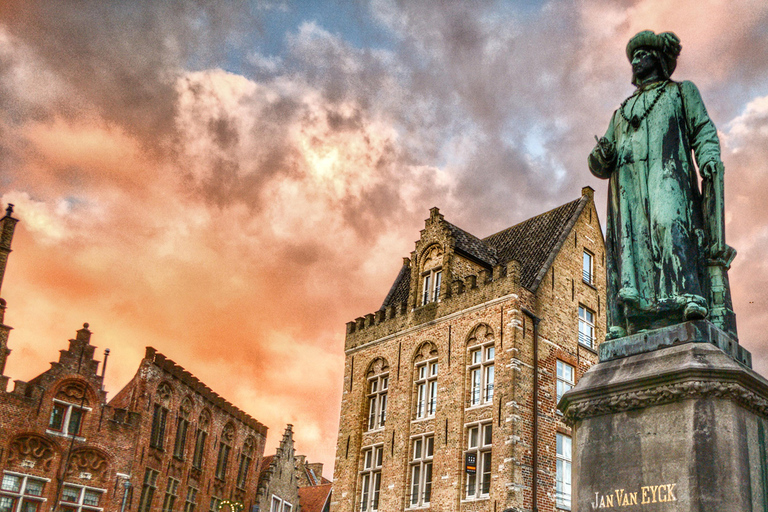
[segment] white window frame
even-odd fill
[[[556,484],[555,488],[556,506],[560,509],[571,510],[572,482],[572,441],[571,437],[560,433],[556,433]]]
[[[580,304],[578,307],[578,342],[582,345],[594,350],[595,332],[595,315],[592,310]]]
[[[422,297],[421,306],[425,305],[431,302],[440,302],[440,291],[442,280],[442,268],[436,268],[422,274]]]
[[[434,433],[411,437],[411,446],[410,481],[408,500],[408,508],[413,508],[428,507],[431,501],[434,447]]]
[[[415,368],[416,402],[416,419],[428,418],[434,416],[436,409],[438,362],[437,357],[417,364]]]
[[[584,249],[583,253],[582,264],[582,274],[583,282],[592,285],[594,282],[594,269],[593,265],[594,259],[594,255],[590,252]]]
[[[375,512],[379,510],[379,502],[381,486],[381,470],[383,463],[383,445],[379,444],[362,449],[363,468],[360,474],[361,489],[360,504],[360,512]]]
[[[9,471],[4,471],[0,483],[0,498],[12,499],[14,504],[13,508],[14,512],[20,512],[24,501],[37,503],[37,511],[41,510],[40,505],[48,500],[41,495],[45,494],[45,485],[51,481],[49,478],[42,477],[20,473]],[[42,486],[40,490],[40,496],[31,495],[26,493],[29,480],[37,482],[42,482]],[[10,489],[5,489],[6,476],[19,479],[19,486],[17,492]]]
[[[556,375],[557,379],[556,386],[556,404],[559,403],[562,397],[566,392],[574,387],[575,383],[575,376],[576,374],[575,367],[558,359],[556,362]]]
[[[386,423],[388,387],[389,381],[389,373],[382,373],[368,379],[368,396],[367,394],[368,403],[367,430],[371,431],[380,429],[384,427]]]
[[[57,436],[72,437],[79,440],[85,440],[80,434],[83,430],[86,414],[92,410],[90,407],[83,406],[54,398],[48,425],[46,429],[46,433]],[[56,405],[61,406],[65,408],[61,429],[59,430],[52,428],[51,423]],[[69,431],[71,418],[73,410],[80,410],[81,414],[77,432],[73,433]]]
[[[64,482],[62,488],[61,497],[59,501],[59,510],[71,510],[75,512],[97,512],[103,510],[102,501],[106,495],[106,489],[85,486],[68,482]],[[72,488],[78,490],[78,502],[66,501],[64,499],[64,492],[65,488]],[[99,494],[99,505],[93,505],[85,503],[85,496],[88,492],[96,494]]]
[[[292,512],[293,506],[291,503],[285,500],[278,496],[273,494],[271,497],[270,512]]]
[[[464,471],[465,481],[465,500],[483,499],[489,497],[492,472],[492,456],[493,432],[492,421],[483,422],[467,425],[465,429],[467,442],[464,460],[466,462],[466,455],[474,453],[476,456],[476,474],[469,474]]]
[[[482,345],[476,345],[469,348],[469,365],[468,369],[469,381],[469,407],[484,405],[492,403],[494,394],[495,372],[495,345],[493,341]]]

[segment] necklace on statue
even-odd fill
[[[630,118],[628,118],[625,112],[625,107],[627,103],[634,95],[629,97],[623,101],[619,109],[621,116],[634,130],[638,129],[641,123],[650,113],[653,109],[663,93],[666,85],[668,81],[663,81],[657,88],[657,92],[649,107],[639,117],[636,113]],[[633,110],[637,102],[637,100],[633,106]]]

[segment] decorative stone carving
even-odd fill
[[[484,323],[481,323],[474,327],[468,336],[468,340],[467,344],[472,345],[478,343],[483,343],[493,341],[494,337],[493,331],[490,326]]]
[[[88,405],[87,394],[87,388],[83,383],[75,381],[70,381],[63,384],[56,394],[56,398],[60,399],[67,402]]]
[[[414,362],[417,362],[437,357],[438,352],[437,347],[434,343],[430,341],[426,341],[420,345],[418,349],[414,358]]]
[[[9,465],[19,464],[25,467],[29,467],[31,462],[33,467],[47,471],[51,470],[53,460],[56,454],[56,450],[53,443],[42,437],[34,435],[23,435],[16,438],[10,443],[8,461]]]
[[[232,423],[228,423],[224,428],[222,432],[222,440],[231,446],[234,440],[235,434],[235,428]]]
[[[366,374],[367,377],[380,374],[385,372],[389,370],[389,365],[386,359],[378,357],[372,361]]]
[[[243,453],[248,456],[252,456],[254,452],[255,448],[255,441],[253,436],[248,436],[244,442],[243,447]]]
[[[180,406],[179,413],[182,418],[189,420],[193,407],[192,401],[189,397],[185,397]]]
[[[636,409],[676,402],[686,399],[698,399],[709,397],[731,399],[749,409],[764,415],[768,415],[768,401],[736,383],[728,383],[713,381],[687,381],[619,394],[603,398],[572,403],[568,408],[564,416],[565,423],[571,426],[577,421],[585,418],[606,414],[611,414]]]
[[[90,474],[89,480],[104,481],[107,479],[108,462],[106,457],[100,452],[93,449],[86,448],[74,451],[71,455],[65,475],[70,478],[83,478],[79,475]]]
[[[156,395],[159,400],[165,403],[169,402],[171,400],[173,392],[171,386],[166,382],[162,382],[157,388]]]
[[[443,253],[442,248],[436,244],[431,246],[424,252],[422,268],[422,271],[427,271],[439,266],[442,264],[442,259]]]
[[[209,428],[211,421],[211,414],[207,409],[203,409],[200,414],[198,422],[198,428],[207,432]]]

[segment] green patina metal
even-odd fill
[[[656,34],[644,30],[629,41],[627,52],[632,64],[635,93],[624,101],[612,117],[605,135],[600,139],[588,158],[590,170],[595,176],[609,180],[606,238],[608,290],[608,338],[612,339],[705,317],[735,339],[736,324],[731,302],[727,271],[736,251],[725,244],[723,197],[723,168],[717,131],[709,116],[696,86],[689,81],[677,82],[670,80],[681,48],[678,37],[671,33]]]

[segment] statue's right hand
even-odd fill
[[[603,159],[607,162],[611,162],[615,159],[616,155],[615,149],[612,143],[605,137],[602,137],[598,140],[596,148],[599,152]]]

